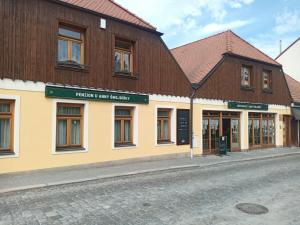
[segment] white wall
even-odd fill
[[[289,75],[295,79],[300,82],[300,39],[292,46],[277,59],[278,62],[283,65],[283,69],[285,73]]]

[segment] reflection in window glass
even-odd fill
[[[208,129],[209,124],[208,119],[203,119],[202,131],[203,135],[203,148],[204,150],[208,150],[209,148],[209,127]]]
[[[59,30],[59,34],[63,36],[76,39],[80,40],[81,38],[81,34],[82,33],[78,32],[68,29],[60,27]]]
[[[124,56],[124,71],[128,73],[130,72],[130,55],[127,53],[125,53]]]
[[[217,119],[211,119],[210,121],[211,137],[211,149],[216,149],[218,147],[219,131],[219,120]]]
[[[120,72],[121,70],[121,53],[117,52],[115,52],[115,70],[116,72]]]
[[[65,40],[59,40],[58,43],[58,61],[62,62],[67,61],[68,61],[68,42]]]
[[[254,143],[255,145],[259,145],[261,144],[261,140],[260,125],[260,120],[258,119],[254,119],[253,121],[254,137]]]
[[[78,43],[73,42],[72,45],[72,61],[78,64],[80,64],[81,60],[81,45]]]
[[[253,120],[251,119],[249,119],[248,125],[248,129],[249,141],[249,145],[252,146],[253,146]]]
[[[239,120],[237,119],[232,119],[231,121],[232,137],[232,148],[238,148],[240,147],[239,140]]]

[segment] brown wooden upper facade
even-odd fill
[[[34,81],[67,85],[76,85],[81,87],[96,88],[137,92],[141,93],[158,94],[177,96],[189,96],[191,92],[191,86],[186,76],[162,40],[159,32],[139,26],[104,15],[57,1],[43,0],[0,0],[0,79],[7,78],[15,80]],[[100,28],[101,18],[107,19],[105,29]]]
[[[212,99],[218,99],[232,101],[246,102],[270,104],[287,105],[291,105],[291,98],[284,75],[280,66],[276,66],[260,62],[254,61],[250,59],[244,59],[239,57],[227,55],[206,78],[199,86],[196,93],[197,97]],[[244,74],[248,72],[248,75]],[[248,78],[243,77],[248,76]]]

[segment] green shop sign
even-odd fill
[[[45,95],[49,98],[75,99],[80,100],[100,101],[111,102],[126,103],[145,104],[149,104],[149,96],[147,95],[129,94],[125,93],[113,92],[101,91],[84,89],[70,88],[58,87],[50,86],[46,86]]]
[[[251,110],[268,111],[268,105],[266,104],[258,104],[250,103],[234,102],[228,102],[228,108],[231,109],[238,109]]]

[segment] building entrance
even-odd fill
[[[219,139],[222,135],[227,137],[227,145],[228,151],[240,151],[240,112],[224,112],[208,111],[204,111],[203,114],[202,132],[203,136],[203,154],[214,154],[218,153]]]

